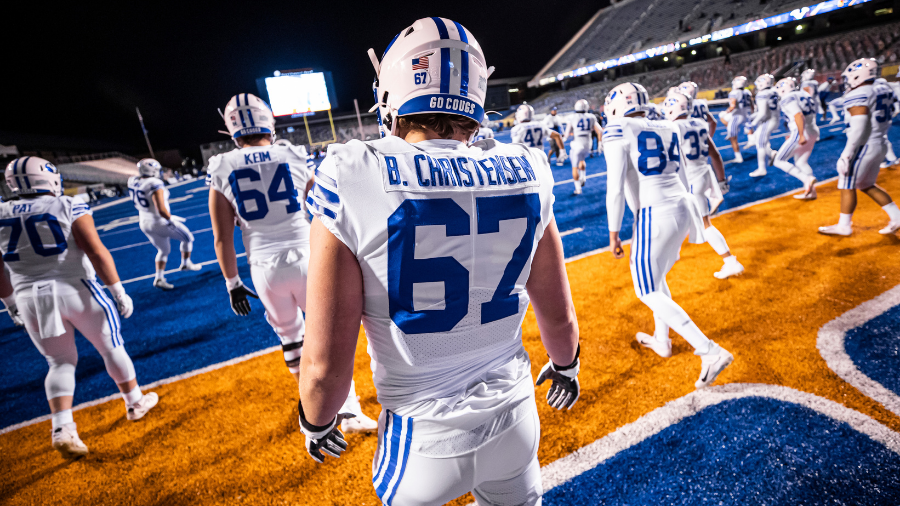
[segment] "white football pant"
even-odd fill
[[[290,249],[266,260],[261,263],[251,264],[251,277],[255,288],[266,310],[266,319],[281,340],[286,365],[293,374],[299,373],[300,360],[305,329],[305,323],[303,315],[306,305],[306,287],[309,256],[309,249]]]
[[[577,138],[570,143],[569,156],[569,160],[573,167],[577,168],[580,162],[585,161],[591,153],[591,141],[587,138],[587,144],[580,142]]]
[[[75,369],[78,358],[75,336],[76,329],[89,340],[104,360],[107,372],[117,385],[135,379],[135,368],[124,348],[119,317],[116,305],[95,280],[84,280],[83,285],[73,290],[69,287],[61,294],[57,296],[56,303],[65,331],[63,335],[41,339],[35,300],[30,294],[32,290],[23,290],[15,299],[28,333],[35,346],[48,362],[49,370],[45,379],[45,388],[47,399],[65,396],[73,396],[75,391]]]
[[[813,172],[808,160],[819,136],[808,135],[805,144],[799,144],[799,131],[792,131],[777,153],[773,165],[798,179],[805,184],[813,176]],[[794,161],[793,165],[789,161],[792,157]]]
[[[443,504],[471,491],[480,506],[540,505],[543,492],[537,452],[540,438],[540,424],[534,398],[527,401],[532,405],[529,416],[474,451],[453,457],[429,457],[410,451],[407,445],[414,429],[414,420],[383,410],[379,419],[379,445],[373,463],[373,486],[385,506],[406,506]]]
[[[851,158],[847,174],[845,175],[839,175],[838,184],[838,189],[858,189],[862,190],[870,188],[875,185],[880,171],[880,166],[884,159],[887,148],[883,141],[869,143],[857,148],[855,155]]]
[[[176,221],[167,222],[161,219],[152,221],[146,220],[140,221],[139,226],[153,246],[157,248],[158,252],[156,258],[157,263],[166,261],[171,250],[170,244],[170,240],[174,239],[181,242],[181,251],[189,254],[192,250],[192,245],[194,238],[190,230],[183,223]]]
[[[756,148],[758,164],[758,169],[767,170],[768,162],[768,156],[770,136],[773,131],[777,130],[778,126],[778,118],[773,118],[760,124],[755,132],[756,136]]]

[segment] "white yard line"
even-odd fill
[[[577,233],[582,232],[584,229],[580,227],[568,230],[559,233],[560,237],[563,237]]]

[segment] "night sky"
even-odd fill
[[[180,7],[154,7],[153,3],[119,2],[105,8],[87,7],[81,2],[19,12],[8,12],[0,35],[4,46],[3,105],[0,114],[0,145],[25,138],[34,148],[81,144],[138,153],[146,151],[133,108],[140,106],[155,150],[181,149],[184,155],[199,155],[199,144],[225,138],[216,132],[224,127],[216,109],[223,108],[230,97],[238,92],[258,93],[255,80],[279,69],[314,67],[332,71],[341,113],[353,111],[353,98],[359,99],[362,111],[372,106],[371,83],[375,75],[365,51],[372,46],[380,56],[394,35],[420,17],[441,16],[460,22],[476,36],[483,48],[488,65],[496,66],[495,78],[535,75],[605,2],[558,2],[519,0],[505,2],[396,2],[243,2],[198,6],[193,2],[182,2]]]

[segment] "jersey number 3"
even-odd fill
[[[237,204],[240,216],[247,221],[262,219],[268,214],[269,210],[266,196],[261,191],[254,189],[240,190],[239,180],[246,179],[252,182],[261,180],[260,172],[252,168],[243,168],[234,171],[229,175],[228,179]],[[298,193],[294,186],[288,163],[281,163],[277,167],[267,192],[269,202],[285,200],[289,201],[286,207],[287,214],[291,214],[301,210],[302,206],[298,200]],[[250,201],[254,202],[256,209],[249,212],[246,204]],[[283,184],[284,190],[279,189]]]
[[[469,287],[470,271],[452,256],[421,259],[415,258],[416,238],[416,226],[445,226],[447,238],[471,235],[469,215],[453,199],[411,199],[404,201],[388,219],[388,278],[389,308],[392,321],[406,334],[417,334],[451,331],[469,312]],[[501,221],[525,218],[527,224],[525,232],[506,265],[499,283],[490,300],[481,304],[481,324],[487,324],[517,314],[519,310],[519,295],[511,293],[531,254],[536,228],[541,219],[539,194],[519,194],[502,196],[476,198],[477,235],[499,233]],[[413,301],[413,284],[444,282],[445,309],[415,311]]]

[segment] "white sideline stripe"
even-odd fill
[[[603,172],[587,175],[586,175],[585,179],[589,179],[602,176],[607,174],[606,170]],[[568,180],[564,180],[556,182],[555,182],[554,186],[557,186],[573,182],[573,179],[566,179]]]
[[[188,378],[240,363],[250,359],[280,350],[281,346],[277,345],[271,347],[202,368],[192,371],[160,380],[141,386],[142,391],[146,392],[154,388]],[[28,426],[51,419],[51,415],[44,415],[39,417],[23,422],[0,429],[0,435]],[[120,394],[115,394],[83,403],[72,408],[73,412],[89,407],[122,398]]]
[[[895,453],[900,454],[900,433],[895,432],[864,414],[851,409],[831,400],[816,395],[777,385],[740,383],[734,383],[698,390],[669,402],[634,421],[562,458],[542,467],[541,471],[543,488],[545,492],[569,481],[581,474],[599,465],[623,451],[636,445],[684,419],[699,413],[704,409],[726,401],[754,397],[769,398],[806,407],[839,422],[847,423],[855,430],[880,443]]]
[[[562,237],[573,234],[578,233],[583,231],[584,229],[580,227],[572,229],[562,232],[559,233],[560,237]]]
[[[829,368],[845,381],[870,398],[880,403],[888,410],[900,417],[900,397],[896,394],[860,371],[845,351],[845,337],[847,332],[864,324],[900,304],[900,284],[877,297],[861,304],[824,325],[818,332],[817,347]]]
[[[739,206],[721,211],[710,217],[712,219],[719,216],[746,209],[755,205],[762,204],[803,191],[803,188],[797,188],[775,196],[750,202]],[[570,263],[581,259],[605,252],[610,251],[610,246],[601,248],[570,257],[566,259],[566,263]],[[818,187],[837,180],[837,176],[825,180],[817,182],[815,186]],[[631,243],[631,239],[621,241],[623,245]]]
[[[205,185],[198,188],[187,190],[186,193],[191,194],[198,192],[204,191],[208,191],[209,187]]]
[[[125,197],[120,199],[93,207],[90,208],[93,210],[98,210],[103,209],[127,202],[131,202],[131,198]],[[196,178],[186,181],[184,181],[167,186],[168,189],[179,187],[188,184],[193,183],[204,180],[200,178]]]
[[[142,242],[124,246],[109,249],[110,252],[118,251],[132,248],[149,244],[152,244],[148,241]],[[202,233],[211,231],[212,227],[204,229],[193,231],[192,230],[192,234],[195,235]]]

